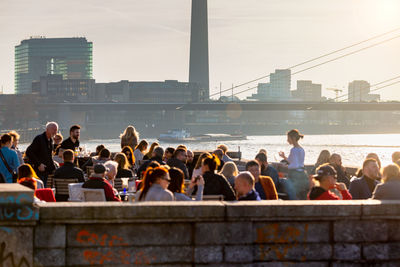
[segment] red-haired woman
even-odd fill
[[[143,181],[143,186],[142,190],[138,194],[138,201],[173,201],[174,197],[173,193],[167,189],[169,184],[171,180],[170,179],[169,174],[167,169],[163,167],[150,168],[151,167],[146,170]]]
[[[203,195],[224,195],[224,200],[231,201],[236,200],[236,197],[234,191],[229,183],[225,177],[219,174],[216,174],[215,171],[219,164],[219,159],[214,155],[212,156],[208,156],[202,160],[202,170],[203,176],[205,183],[204,191]]]

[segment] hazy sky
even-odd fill
[[[134,81],[176,79],[180,81],[188,81],[190,18],[191,0],[0,0],[0,84],[6,93],[12,93],[14,89],[14,46],[31,36],[62,37],[85,36],[94,45],[93,60],[94,78],[100,82],[127,80]],[[223,88],[260,77],[273,71],[277,68],[284,68],[396,28],[400,27],[400,0],[209,0],[210,92],[217,92],[221,81]],[[326,88],[335,87],[347,89],[348,83],[353,80],[366,79],[372,84],[400,75],[400,38],[385,44],[292,77],[292,89],[295,89],[295,80],[310,79]],[[384,99],[393,98],[400,99],[400,84],[381,91]],[[323,91],[326,96],[333,96],[333,92]],[[400,35],[399,31],[391,36]]]

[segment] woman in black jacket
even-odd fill
[[[229,183],[225,177],[219,174],[216,174],[215,171],[219,164],[219,159],[215,155],[211,156],[208,156],[202,160],[202,169],[203,177],[205,182],[204,191],[203,195],[224,195],[224,200],[231,201],[236,200],[234,191]]]

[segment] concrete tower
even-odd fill
[[[201,87],[205,89],[206,93],[204,97],[205,99],[209,99],[209,64],[208,41],[208,19],[207,0],[192,0],[191,27],[190,52],[189,80],[189,82],[198,83]]]

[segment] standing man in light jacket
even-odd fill
[[[52,158],[53,144],[53,137],[57,134],[58,130],[58,124],[55,122],[48,122],[46,125],[46,131],[43,133],[35,137],[32,143],[28,147],[26,151],[26,155],[28,156],[29,160],[35,171],[46,187],[47,179],[48,175],[52,173],[56,169]]]

